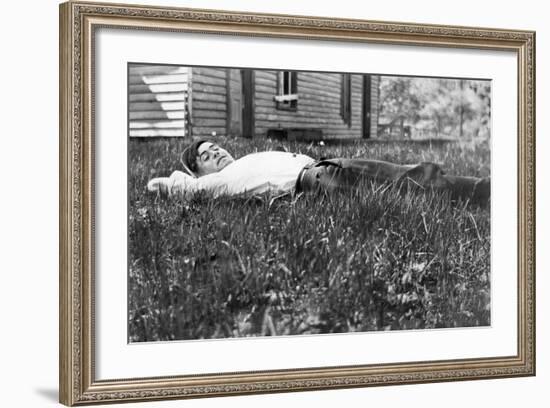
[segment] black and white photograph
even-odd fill
[[[373,74],[129,63],[128,72],[128,342],[211,339],[257,336],[311,335],[392,330],[421,330],[491,326],[491,80],[476,78],[440,78]]]

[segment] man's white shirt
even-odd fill
[[[178,170],[171,175],[169,181],[171,195],[188,196],[200,191],[206,191],[217,197],[222,195],[257,194],[268,192],[278,194],[292,191],[295,187],[298,175],[305,166],[315,161],[306,155],[275,151],[268,151],[249,154],[231,163],[220,171],[197,178],[192,177]]]

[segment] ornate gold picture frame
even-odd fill
[[[67,405],[154,400],[355,387],[527,376],[535,375],[535,32],[525,31],[308,17],[242,13],[237,12],[68,2],[60,5],[60,294],[60,402]],[[367,43],[389,46],[437,47],[454,50],[502,51],[515,54],[517,62],[517,144],[517,179],[508,182],[517,184],[517,214],[508,214],[517,218],[517,265],[510,265],[517,280],[516,352],[509,355],[407,362],[363,363],[325,366],[321,363],[303,368],[294,367],[247,371],[232,369],[216,372],[160,376],[154,374],[129,378],[97,378],[96,316],[96,264],[95,197],[102,186],[96,181],[96,125],[95,72],[96,31],[103,28],[118,30],[138,30],[142,33],[186,33],[228,35],[238,38],[298,39],[305,41],[321,40],[346,45]],[[493,211],[499,211],[498,203],[493,203]]]

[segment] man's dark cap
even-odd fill
[[[188,147],[183,151],[181,158],[182,163],[190,170],[194,173],[196,173],[197,169],[198,147],[203,143],[208,141],[206,140],[199,140],[194,142]],[[191,174],[194,175],[196,174]]]

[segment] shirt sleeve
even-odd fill
[[[189,198],[199,192],[206,192],[210,193],[215,197],[222,195],[227,193],[227,182],[219,173],[215,173],[200,177],[201,178],[194,178],[184,172],[178,171],[174,171],[170,177],[171,185],[170,191],[171,195],[178,196],[184,198]]]

